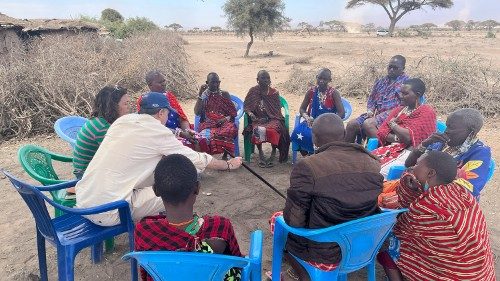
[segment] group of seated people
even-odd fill
[[[484,122],[481,113],[471,108],[458,109],[449,115],[446,122],[447,130],[436,134],[436,115],[429,104],[420,104],[426,88],[422,80],[404,75],[404,56],[394,56],[389,63],[387,76],[377,81],[369,98],[367,112],[344,126],[343,119],[345,112],[339,92],[328,85],[331,80],[331,70],[321,69],[317,76],[317,85],[307,92],[300,108],[300,114],[304,121],[290,136],[281,111],[279,93],[272,87],[269,73],[261,70],[257,75],[257,85],[249,90],[243,107],[251,122],[243,131],[259,149],[259,167],[271,167],[279,149],[279,161],[286,161],[291,138],[293,149],[307,155],[293,166],[284,210],[271,216],[270,223],[272,232],[275,217],[282,215],[291,227],[323,228],[379,213],[380,207],[409,209],[398,218],[392,235],[377,257],[390,280],[495,280],[494,262],[485,219],[478,202],[480,192],[486,184],[491,157],[491,150],[476,138]],[[140,251],[157,250],[177,250],[242,255],[230,220],[225,217],[195,214],[194,205],[200,190],[200,173],[207,169],[232,171],[242,165],[241,157],[227,158],[234,149],[233,139],[238,132],[234,122],[236,110],[228,92],[220,90],[220,79],[216,73],[210,73],[205,84],[200,89],[194,112],[202,118],[198,130],[194,131],[173,93],[166,91],[166,79],[159,71],[152,71],[145,76],[151,92],[141,96],[137,103],[138,114],[130,114],[130,98],[125,88],[105,86],[96,96],[93,115],[79,132],[74,153],[74,174],[80,180],[75,187],[77,207],[92,207],[118,200],[128,201],[135,224],[135,249]],[[281,280],[310,280],[306,271],[290,254],[322,270],[335,270],[341,259],[340,247],[334,243],[319,243],[289,234],[285,257],[290,267]],[[408,169],[398,181],[385,181],[382,171],[387,163],[404,163]],[[120,218],[117,212],[87,216],[94,223],[105,226],[118,224]],[[382,146],[371,153],[355,141],[376,136]],[[225,280],[240,280],[240,271],[235,269],[227,273]],[[264,141],[272,144],[271,156],[266,159],[262,147]],[[145,272],[141,271],[142,280],[152,280]],[[212,154],[223,153],[223,160],[215,159]]]

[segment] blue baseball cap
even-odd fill
[[[167,98],[165,93],[153,92],[149,92],[145,94],[144,93],[141,97],[140,104],[140,109],[142,110],[157,109],[161,109],[165,108],[169,110],[170,111],[174,111],[174,110],[170,105],[168,98]]]

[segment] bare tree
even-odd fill
[[[427,5],[433,9],[440,8],[450,8],[453,4],[453,0],[348,0],[346,7],[348,9],[355,8],[367,4],[372,4],[381,6],[385,11],[389,17],[390,21],[389,30],[389,34],[392,36],[396,24],[403,16],[412,11],[421,9]]]
[[[264,39],[269,36],[273,35],[275,31],[280,30],[288,19],[283,15],[285,6],[282,0],[229,0],[224,4],[223,9],[228,20],[228,25],[233,28],[238,36],[243,36],[248,34],[250,38],[246,48],[245,57],[247,57],[254,40],[254,35]]]

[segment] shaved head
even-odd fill
[[[328,143],[336,141],[344,141],[345,130],[343,122],[341,118],[337,115],[333,113],[326,113],[321,115],[314,120],[312,128],[313,142],[318,148]]]

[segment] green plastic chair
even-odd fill
[[[45,186],[67,182],[69,180],[63,180],[58,177],[51,162],[56,161],[68,163],[72,163],[73,158],[55,153],[47,150],[39,146],[33,145],[25,145],[18,150],[18,159],[25,171],[34,179],[38,181]],[[66,199],[66,189],[49,191],[54,201],[59,204],[68,207],[74,207],[76,203],[76,199]],[[105,242],[107,251],[114,249],[114,240],[110,239]],[[54,216],[59,217],[65,213],[61,210],[55,208]]]
[[[255,145],[251,143],[251,139],[250,138],[245,136],[244,139],[244,159],[246,162],[250,162],[251,155],[254,151],[255,149]],[[287,101],[281,96],[280,97],[280,102],[284,112],[285,124],[286,128],[289,128],[289,109]],[[248,127],[248,122],[249,118],[247,113],[245,111],[244,116],[244,128]]]

